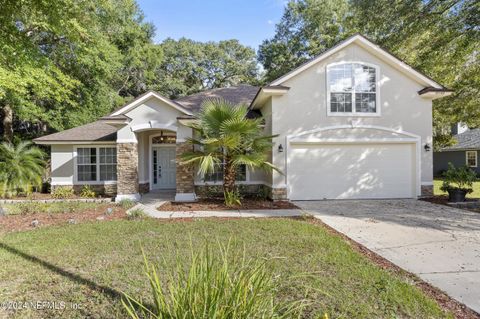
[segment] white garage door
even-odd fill
[[[415,197],[415,144],[291,144],[288,153],[288,165],[287,178],[290,200],[348,199],[391,198],[408,198]]]

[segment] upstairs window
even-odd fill
[[[327,73],[328,115],[347,115],[378,114],[377,95],[377,67],[372,66],[360,63],[343,63],[327,66]]]

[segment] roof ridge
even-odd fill
[[[234,88],[243,87],[256,87],[258,86],[247,84],[237,84],[239,85],[235,85],[226,87],[222,87],[210,89],[205,90],[201,91],[188,95],[187,95],[174,99],[174,101],[177,101],[186,98],[191,97],[202,94],[208,92],[212,92],[224,89]]]

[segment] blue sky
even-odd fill
[[[160,42],[168,37],[176,39],[184,37],[199,41],[217,41],[235,38],[245,45],[252,47],[256,50],[263,40],[273,36],[276,23],[280,20],[285,3],[283,0],[184,0],[137,0],[145,15],[145,20],[154,24],[156,29],[155,43]]]

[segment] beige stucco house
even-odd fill
[[[239,184],[253,191],[265,191],[274,199],[304,200],[378,198],[413,198],[432,192],[432,100],[448,95],[451,91],[411,67],[362,36],[355,35],[264,87],[240,86],[212,90],[174,100],[166,98],[155,92],[147,92],[119,109],[93,123],[38,138],[34,142],[51,146],[52,187],[71,187],[78,189],[87,184],[102,192],[115,194],[117,201],[124,198],[139,199],[142,193],[157,189],[175,189],[177,201],[192,201],[205,186],[221,185],[221,171],[202,177],[194,169],[179,164],[179,154],[191,147],[186,141],[193,131],[184,124],[194,119],[204,100],[210,98],[223,98],[235,103],[244,103],[250,106],[251,117],[262,115],[265,119],[265,131],[269,134],[277,134],[270,155],[271,161],[285,173],[266,173],[245,168],[239,175]]]

